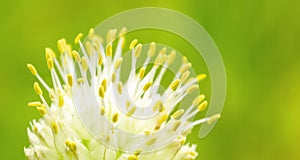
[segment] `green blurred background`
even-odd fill
[[[56,47],[56,41],[63,36],[71,42],[78,32],[87,33],[88,29],[95,26],[105,19],[119,12],[139,7],[153,6],[173,9],[181,12],[195,19],[208,31],[220,50],[225,64],[227,75],[227,95],[222,118],[212,132],[205,139],[197,140],[197,132],[190,137],[193,143],[198,143],[199,159],[205,159],[254,160],[258,159],[269,160],[280,160],[284,159],[293,160],[300,159],[300,96],[299,92],[300,86],[300,54],[299,50],[300,34],[300,1],[292,0],[279,1],[275,0],[254,0],[250,1],[230,0],[192,0],[180,1],[176,0],[128,1],[98,1],[88,0],[84,2],[76,0],[68,1],[15,0],[15,1],[0,1],[0,45],[1,60],[0,65],[0,104],[0,131],[1,141],[0,145],[1,159],[24,159],[23,147],[28,145],[26,130],[30,120],[39,117],[37,111],[26,106],[28,101],[36,100],[37,98],[32,89],[32,83],[36,80],[27,72],[26,63],[34,63],[42,75],[49,76],[44,62],[44,47]]]

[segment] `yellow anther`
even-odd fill
[[[53,99],[54,101],[55,95],[54,89],[50,89],[49,93],[49,97],[52,101]]]
[[[205,110],[207,108],[208,104],[208,103],[209,102],[205,101],[203,102],[198,106],[198,110],[201,111]]]
[[[184,72],[190,69],[191,65],[191,63],[185,63],[187,64],[183,64],[179,70],[179,73],[183,74]]]
[[[102,98],[104,98],[105,93],[104,88],[102,85],[99,87],[99,96]]]
[[[104,90],[105,91],[106,91],[107,85],[107,79],[105,77],[102,81],[101,85],[103,86]]]
[[[58,97],[59,97],[58,100],[58,106],[61,107],[64,105],[64,96],[60,93]]]
[[[199,86],[197,85],[192,85],[186,89],[186,92],[189,94],[193,92],[199,88]]]
[[[127,31],[126,27],[122,27],[120,31],[118,36],[121,37],[125,35]]]
[[[107,43],[109,43],[115,40],[115,38],[117,33],[117,29],[110,29],[107,33],[106,39]]]
[[[155,137],[146,142],[146,146],[147,144],[148,146],[154,144],[156,142],[157,138]]]
[[[45,48],[46,58],[46,59],[50,58],[49,56],[53,57],[52,58],[56,58],[56,54],[55,53],[51,48]]]
[[[43,94],[42,90],[37,82],[35,82],[34,84],[34,88],[35,92],[39,95],[42,95]]]
[[[182,59],[182,64],[184,64],[188,63],[188,61],[187,57],[183,56]]]
[[[86,80],[85,79],[81,77],[82,78],[77,78],[77,82],[80,83],[82,83]]]
[[[171,118],[176,119],[177,119],[184,113],[184,109],[180,109],[178,110],[173,114],[172,114]]]
[[[152,130],[146,129],[145,131],[144,129],[144,134],[147,135],[148,135],[152,134]]]
[[[176,90],[180,83],[180,80],[179,79],[175,80],[175,81],[171,83],[170,87],[172,90]]]
[[[109,43],[106,47],[106,56],[112,56],[112,45],[110,44]]]
[[[79,33],[76,37],[74,41],[75,44],[78,44],[83,35],[82,33]]]
[[[170,64],[175,60],[176,56],[176,51],[174,50],[172,50],[168,56],[167,63]]]
[[[158,109],[163,107],[163,102],[161,101],[157,101],[153,107],[153,111],[160,110]]]
[[[54,66],[53,63],[53,59],[51,58],[50,57],[47,61],[47,65],[49,70],[52,70]]]
[[[166,55],[161,54],[157,56],[154,62],[154,66],[158,66],[163,64],[166,59]]]
[[[68,74],[67,77],[68,85],[71,86],[73,85],[73,78],[71,74]]]
[[[103,58],[101,53],[99,53],[98,56],[98,65],[102,65],[103,61]]]
[[[142,79],[143,79],[145,72],[145,67],[144,66],[140,68],[139,73],[139,78]]]
[[[164,47],[159,51],[159,54],[164,55],[166,54],[167,49],[168,48]]]
[[[66,44],[66,40],[63,38],[57,41],[57,47],[60,53],[63,54],[65,52]]]
[[[106,110],[105,109],[103,106],[101,107],[100,108],[100,114],[103,116],[104,115]]]
[[[154,82],[148,82],[144,85],[143,90],[144,92],[148,90],[153,83]]]
[[[46,108],[41,106],[42,107],[37,107],[38,112],[43,116],[47,113]]]
[[[53,121],[52,123],[51,121],[51,127],[54,133],[57,134],[58,132],[58,127],[57,123]]]
[[[160,117],[157,121],[157,124],[161,125],[163,123],[167,120],[168,116],[168,114],[164,114],[164,115]]]
[[[211,116],[207,122],[208,125],[212,124],[214,122],[220,118],[222,116],[220,114],[216,114],[216,115]]]
[[[92,39],[94,38],[95,34],[94,33],[94,29],[92,28],[90,28],[88,35],[89,39],[93,40]]]
[[[88,41],[85,43],[85,47],[89,56],[90,55],[92,54],[92,45],[90,41]]]
[[[121,57],[117,59],[114,65],[115,70],[117,70],[120,66],[123,60],[123,58]]]
[[[76,142],[68,140],[67,139],[65,143],[69,150],[74,153],[76,152],[77,148]]]
[[[138,156],[138,154],[139,156],[142,151],[141,149],[137,149],[134,153],[134,155]]]
[[[88,69],[88,65],[87,60],[85,57],[82,57],[82,62],[81,60],[82,65],[82,69],[85,71],[89,70]]]
[[[137,44],[138,40],[136,39],[134,39],[130,44],[129,48],[130,50],[134,49],[136,44]]]
[[[197,76],[197,80],[198,82],[206,78],[206,74],[200,74]]]
[[[190,74],[190,72],[189,71],[185,71],[182,75],[180,79],[182,83],[185,83],[188,78]]]
[[[195,106],[199,105],[205,98],[205,95],[199,95],[198,97],[194,99],[192,104]]]
[[[181,123],[181,121],[175,121],[172,129],[174,130],[172,131],[176,131],[180,125]]]
[[[37,102],[29,102],[28,105],[30,107],[40,107],[42,105],[41,102],[35,101]]]
[[[147,55],[150,57],[151,57],[155,54],[156,46],[156,45],[153,41],[150,45]]]
[[[134,55],[137,59],[140,55],[142,50],[142,44],[138,44],[135,48],[134,53]]]
[[[78,52],[74,50],[72,52],[73,58],[74,56],[75,61],[79,63],[81,60],[81,58]]]
[[[67,46],[67,53],[70,54],[68,55],[72,57],[72,47],[69,43]]]
[[[118,93],[121,94],[122,94],[122,82],[118,82],[117,89],[118,89]]]
[[[37,71],[33,65],[31,64],[27,64],[27,68],[28,68],[32,75],[36,76],[37,75]]]
[[[111,82],[114,83],[116,79],[116,73],[114,71],[111,76]]]
[[[133,115],[136,110],[136,106],[133,107],[128,111],[126,115],[130,117],[131,115],[132,117],[132,113]]]
[[[129,157],[128,155],[128,160],[138,160],[137,156],[135,155],[130,155]]]
[[[119,115],[118,113],[115,113],[112,118],[112,122],[115,123],[118,121]]]

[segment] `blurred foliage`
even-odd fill
[[[1,61],[0,66],[0,92],[1,102],[0,107],[1,143],[0,148],[2,159],[24,159],[23,147],[28,145],[26,130],[30,120],[40,117],[34,109],[26,107],[27,102],[38,99],[32,89],[32,83],[36,80],[29,73],[25,67],[28,62],[35,64],[41,74],[45,77],[49,76],[44,59],[44,48],[49,46],[55,48],[56,40],[62,36],[71,42],[78,32],[87,33],[88,29],[95,26],[105,19],[119,12],[133,8],[150,6],[163,7],[177,10],[186,14],[198,21],[210,34],[218,46],[223,58],[226,67],[227,77],[227,96],[222,118],[209,136],[202,140],[197,139],[198,127],[189,138],[198,145],[199,159],[236,159],[251,160],[262,159],[267,160],[300,159],[300,121],[299,117],[300,107],[299,91],[300,87],[300,56],[299,52],[300,32],[300,1],[292,0],[279,1],[275,0],[254,0],[250,1],[228,0],[190,0],[184,1],[172,0],[132,1],[100,1],[88,0],[83,2],[78,0],[70,1],[61,1],[15,0],[15,1],[0,1],[0,33],[1,37],[0,44]],[[181,52],[188,55],[193,53],[187,44],[181,44]],[[203,86],[204,90],[209,92],[209,87]]]

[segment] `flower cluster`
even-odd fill
[[[50,48],[45,48],[47,65],[51,74],[52,84],[46,84],[33,65],[27,64],[29,71],[39,80],[34,83],[34,90],[41,100],[28,103],[29,107],[35,107],[42,116],[39,120],[33,120],[27,130],[30,146],[24,149],[25,154],[28,159],[78,159],[82,160],[89,159],[127,159],[131,160],[144,159],[173,159],[177,160],[188,159],[195,159],[198,154],[195,150],[196,146],[186,143],[186,137],[194,126],[203,123],[211,123],[219,118],[220,114],[194,121],[191,119],[199,112],[205,110],[208,104],[203,94],[199,95],[184,109],[177,109],[177,105],[187,96],[199,90],[198,82],[205,78],[206,74],[201,74],[195,77],[191,76],[190,70],[191,65],[184,56],[182,63],[172,81],[163,92],[159,92],[159,87],[169,65],[173,63],[177,52],[171,51],[168,55],[166,47],[157,51],[157,45],[152,41],[147,50],[147,55],[142,66],[136,65],[144,47],[135,39],[130,43],[131,63],[129,67],[129,75],[125,81],[121,81],[121,67],[123,60],[123,49],[125,42],[125,27],[118,33],[115,28],[108,31],[106,39],[106,43],[91,29],[85,42],[81,42],[82,34],[78,34],[74,42],[80,46],[80,52],[74,51],[64,38],[58,41],[59,56]],[[145,115],[153,115],[146,118],[138,118]],[[153,59],[153,65],[147,65]],[[45,93],[50,96],[45,98]]]

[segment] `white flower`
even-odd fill
[[[203,111],[207,106],[204,95],[198,95],[185,109],[174,109],[182,100],[198,89],[198,82],[207,76],[203,73],[194,78],[190,76],[190,70],[191,65],[184,57],[181,66],[170,84],[165,91],[159,92],[160,83],[169,65],[171,65],[176,57],[176,52],[172,51],[167,55],[166,48],[162,48],[156,57],[156,45],[153,41],[149,46],[147,54],[142,66],[137,66],[137,60],[141,59],[143,44],[138,44],[136,39],[132,41],[129,47],[131,54],[131,65],[128,65],[130,72],[123,84],[121,78],[121,64],[123,60],[122,50],[125,40],[124,36],[125,30],[124,27],[119,33],[117,46],[113,50],[113,41],[117,38],[117,29],[108,30],[107,39],[107,46],[103,47],[102,39],[91,29],[85,45],[81,41],[82,33],[75,38],[75,43],[79,45],[83,56],[70,48],[65,39],[58,40],[59,58],[51,48],[46,48],[46,55],[47,65],[51,73],[52,83],[50,88],[40,76],[32,64],[27,65],[30,71],[40,81],[34,83],[34,89],[41,101],[31,102],[27,106],[35,107],[42,116],[38,121],[33,120],[27,130],[30,146],[24,150],[28,159],[112,159],[128,159],[132,160],[139,159],[195,159],[198,153],[195,151],[196,145],[185,144],[186,137],[194,126],[205,122],[211,123],[220,117],[220,114],[194,121],[192,119],[199,111]],[[44,96],[43,91],[49,92],[50,102]],[[153,66],[147,65],[153,61]],[[43,86],[42,90],[39,84]]]

